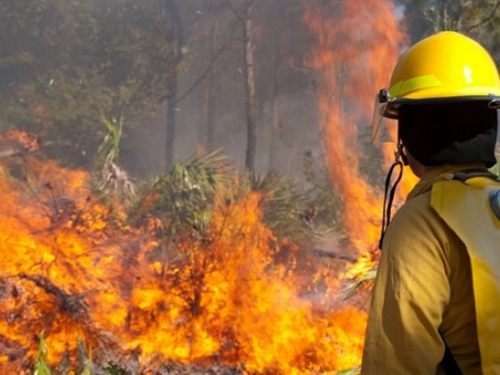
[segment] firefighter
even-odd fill
[[[403,163],[408,164],[415,175],[420,179],[392,220],[390,216],[393,192],[388,193],[395,180],[389,176],[386,185],[387,202],[381,239],[381,254],[370,307],[361,371],[362,375],[409,374],[500,374],[500,184],[496,175],[488,170],[496,164],[495,153],[497,126],[497,109],[500,103],[500,83],[497,68],[489,53],[477,42],[457,32],[441,32],[424,39],[409,48],[400,58],[393,72],[389,89],[379,91],[377,114],[397,121],[398,155],[392,171]],[[374,118],[374,133],[380,132],[380,119]]]

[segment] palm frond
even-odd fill
[[[51,375],[51,371],[47,363],[47,347],[44,336],[43,332],[38,335],[39,347],[37,357],[35,363],[33,375]]]
[[[225,157],[221,155],[219,150],[208,154],[194,157],[184,162],[175,164],[170,171],[154,179],[148,184],[144,185],[138,193],[138,198],[130,210],[129,216],[132,222],[136,222],[146,215],[152,215],[176,228],[185,227],[202,227],[207,221],[207,214],[212,206],[217,188],[229,180],[229,167]]]
[[[136,186],[128,174],[118,163],[123,126],[123,117],[120,116],[118,119],[106,117],[103,113],[100,117],[102,124],[106,127],[107,132],[98,150],[97,159],[93,176],[93,182],[94,188],[104,200],[110,201],[109,197],[116,197],[121,201],[131,201],[134,197],[136,193]]]
[[[374,268],[360,277],[352,281],[352,283],[342,290],[342,294],[346,299],[352,296],[368,283],[373,281],[375,278],[377,272],[376,268]]]

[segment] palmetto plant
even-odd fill
[[[307,188],[276,173],[271,173],[263,176],[247,175],[248,189],[262,192],[263,196],[264,220],[278,237],[285,238],[296,243],[320,239],[335,228],[339,200],[328,186],[321,186],[315,182]]]
[[[170,237],[182,230],[201,232],[209,220],[217,190],[224,189],[227,201],[236,200],[250,192],[259,192],[262,198],[261,205],[264,215],[264,221],[279,238],[286,238],[294,242],[316,239],[336,228],[338,215],[339,199],[327,184],[321,185],[315,181],[306,188],[276,173],[271,173],[261,176],[252,173],[238,172],[231,168],[226,159],[219,150],[205,155],[194,157],[184,162],[175,164],[170,171],[141,186],[129,214],[130,221],[137,224],[147,216],[152,216],[162,221]]]
[[[260,176],[234,170],[220,151],[194,157],[176,164],[167,172],[151,180],[138,185],[133,194],[126,194],[127,179],[116,180],[107,176],[111,167],[117,163],[122,120],[102,119],[108,130],[100,149],[99,168],[94,193],[112,206],[116,203],[117,194],[122,199],[119,205],[128,229],[138,229],[137,233],[143,233],[156,248],[148,248],[147,261],[159,262],[162,270],[155,276],[166,285],[180,284],[176,292],[183,303],[181,307],[195,316],[204,310],[198,297],[204,293],[204,278],[219,267],[216,249],[220,226],[214,228],[214,206],[221,204],[230,208],[251,193],[258,192],[259,204],[262,209],[264,223],[272,230],[278,240],[273,242],[273,255],[287,254],[286,248],[290,243],[299,244],[313,239],[334,227],[338,201],[328,185],[311,181],[306,187],[274,173]],[[78,343],[78,374],[90,373],[121,374],[123,363],[118,365],[95,363],[91,360],[91,351]],[[41,339],[39,356],[36,365],[36,374],[52,374],[46,363],[46,347]],[[275,264],[284,264],[289,258],[276,256],[272,258]],[[134,257],[135,251],[131,246],[126,256]],[[189,270],[181,273],[177,269]],[[181,246],[187,243],[193,246]]]
[[[229,180],[229,167],[224,156],[222,156],[218,150],[205,155],[194,157],[184,162],[175,164],[168,172],[143,185],[138,189],[137,196],[132,205],[129,214],[129,220],[133,223],[137,223],[146,216],[153,216],[161,220],[175,232],[182,230],[201,230],[207,221],[210,209],[213,204],[216,190]]]
[[[47,363],[47,345],[46,345],[43,332],[38,335],[39,343],[39,347],[37,357],[35,363],[33,375],[52,375],[51,371]]]
[[[107,132],[98,150],[97,161],[95,168],[95,176],[96,188],[107,195],[117,195],[122,200],[129,200],[136,194],[136,187],[129,177],[126,171],[121,168],[118,164],[118,160],[123,127],[123,117],[108,117],[103,114],[100,117],[102,124],[106,127]]]

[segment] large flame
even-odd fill
[[[261,196],[253,192],[240,199],[228,198],[228,191],[220,191],[203,239],[188,233],[177,243],[160,243],[154,233],[162,223],[150,218],[136,228],[126,226],[122,217],[97,200],[88,188],[88,177],[85,172],[64,169],[52,162],[42,162],[26,154],[19,158],[4,158],[0,171],[0,249],[2,256],[0,269],[0,373],[28,373],[37,354],[39,334],[43,333],[48,349],[48,362],[55,367],[66,359],[75,366],[75,358],[83,342],[90,359],[96,363],[115,362],[132,373],[157,373],[165,364],[206,366],[225,365],[246,373],[304,374],[334,372],[359,365],[364,327],[365,315],[354,308],[342,308],[339,303],[336,275],[326,268],[318,268],[305,258],[306,272],[296,262],[297,248],[291,243],[279,244],[274,234],[262,223]],[[288,249],[288,261],[276,261],[278,247]],[[157,255],[160,246],[171,246],[168,258]]]
[[[366,313],[340,303],[338,274],[306,257],[301,258],[306,270],[298,265],[299,250],[292,243],[282,244],[262,221],[261,196],[255,192],[236,200],[223,190],[219,191],[204,236],[187,234],[177,243],[162,243],[154,233],[164,224],[149,217],[141,226],[127,226],[122,212],[111,211],[90,192],[86,172],[64,169],[52,162],[41,162],[29,155],[38,145],[36,141],[16,134],[22,150],[7,154],[0,166],[0,233],[0,373],[30,373],[39,347],[38,336],[43,333],[49,350],[48,362],[55,366],[66,360],[74,365],[83,344],[89,359],[98,364],[113,362],[132,373],[156,374],[167,366],[227,366],[244,373],[294,374],[333,373],[360,365]],[[371,187],[361,171],[359,132],[370,120],[374,93],[387,84],[404,36],[398,28],[397,17],[392,2],[376,0],[354,1],[332,2],[332,12],[325,15],[309,9],[304,18],[319,40],[308,65],[322,73],[322,83],[318,90],[318,104],[333,186],[345,200],[344,221],[347,232],[356,250],[372,250],[378,240],[382,205],[380,191]],[[356,267],[367,270],[373,267],[373,258],[364,256]],[[275,259],[278,248],[290,252],[286,261]]]
[[[359,144],[360,136],[369,139],[371,119],[375,95],[382,88],[387,87],[391,74],[406,38],[399,25],[397,13],[392,2],[387,0],[376,0],[354,1],[331,2],[331,10],[327,12],[322,7],[322,12],[317,8],[309,7],[305,15],[305,21],[317,37],[317,45],[306,64],[321,73],[321,81],[317,92],[320,121],[323,132],[323,141],[327,151],[326,156],[330,170],[331,183],[343,199],[345,205],[344,214],[344,226],[357,251],[368,251],[377,245],[380,234],[380,220],[382,216],[382,196],[380,187],[371,187],[361,169],[364,150],[369,148]],[[397,194],[400,202],[416,180],[407,169],[403,186]],[[395,144],[383,148],[383,165],[388,166],[394,159]]]

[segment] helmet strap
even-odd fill
[[[397,146],[397,150],[395,154],[395,156],[396,162],[401,160],[404,166],[408,166],[409,164],[408,158],[404,152],[403,143],[399,139]]]
[[[398,142],[398,149],[395,153],[395,160],[390,168],[386,177],[384,189],[383,214],[381,233],[379,243],[379,249],[382,249],[382,245],[385,233],[388,227],[391,220],[392,205],[395,193],[397,186],[401,180],[403,172],[403,165],[408,165],[408,160],[403,150],[403,146],[401,142]],[[399,172],[393,184],[391,185],[392,176],[397,166],[399,168]]]

